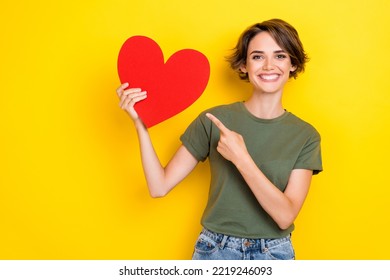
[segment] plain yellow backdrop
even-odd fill
[[[311,59],[304,74],[287,84],[284,101],[285,108],[313,124],[322,134],[324,172],[314,178],[308,198],[297,220],[293,239],[298,259],[390,259],[389,222],[390,211],[389,164],[390,85],[389,80],[390,50],[390,2],[386,0],[270,1],[179,1],[46,1],[2,1],[0,12],[0,248],[0,259],[190,259],[194,243],[201,228],[199,222],[207,197],[209,176],[208,163],[201,163],[191,175],[163,199],[149,199],[142,171],[136,136],[131,120],[119,107],[115,90],[119,83],[116,67],[117,56],[122,43],[129,37],[135,35],[149,36],[159,43],[166,57],[183,48],[197,49],[207,56],[211,65],[210,81],[203,95],[190,108],[149,130],[161,162],[166,163],[179,144],[179,137],[190,122],[205,108],[248,98],[250,87],[235,76],[224,60],[243,29],[256,22],[272,18],[282,18],[296,27]]]

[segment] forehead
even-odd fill
[[[248,48],[248,52],[255,51],[253,50],[262,51],[269,51],[282,50],[282,48],[280,47],[269,33],[265,31],[263,31],[254,36],[249,43]]]

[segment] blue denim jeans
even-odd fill
[[[295,254],[291,241],[290,234],[286,237],[277,239],[251,239],[235,237],[230,236],[213,232],[206,229],[203,229],[198,238],[195,247],[192,259],[195,260],[291,260],[295,259]]]

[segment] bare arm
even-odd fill
[[[271,216],[281,229],[287,229],[294,221],[298,215],[302,207],[309,190],[312,176],[312,170],[298,169],[294,169],[291,174],[285,192],[282,192],[275,186],[268,179],[256,165],[251,158],[246,158],[241,161],[237,161],[236,166],[242,175],[258,201],[266,212]]]
[[[118,97],[120,98],[120,107],[127,112],[132,119],[136,128],[140,146],[142,164],[150,195],[153,197],[163,197],[171,190],[191,172],[197,164],[198,162],[184,146],[180,146],[167,165],[163,167],[154,149],[147,129],[134,109],[134,105],[147,97],[147,93],[138,88],[132,88],[125,90],[129,85],[126,83],[120,86],[117,90]]]
[[[142,164],[150,194],[153,197],[163,197],[188,175],[194,168],[198,162],[188,151],[183,145],[180,146],[169,162],[165,167],[162,166],[156,154],[146,128],[137,128],[140,147]]]
[[[239,134],[226,128],[217,118],[210,114],[207,115],[220,130],[220,140],[217,147],[218,152],[228,160],[230,160],[237,168],[252,191],[259,203],[263,208],[273,219],[281,229],[286,229],[293,223],[302,207],[309,190],[312,174],[312,170],[299,169],[293,170],[291,174],[285,192],[280,191],[263,173],[257,166],[249,154],[246,148],[243,137]]]

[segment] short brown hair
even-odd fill
[[[247,28],[241,35],[236,46],[233,50],[233,54],[226,59],[230,64],[231,68],[237,72],[241,79],[248,81],[248,74],[241,71],[240,67],[246,64],[248,47],[251,40],[259,33],[265,31],[269,33],[276,42],[290,57],[292,65],[296,67],[296,69],[290,73],[290,77],[297,78],[298,74],[304,71],[305,67],[305,64],[309,59],[303,48],[303,46],[299,38],[298,33],[295,28],[288,23],[280,19],[273,19],[255,24]]]

